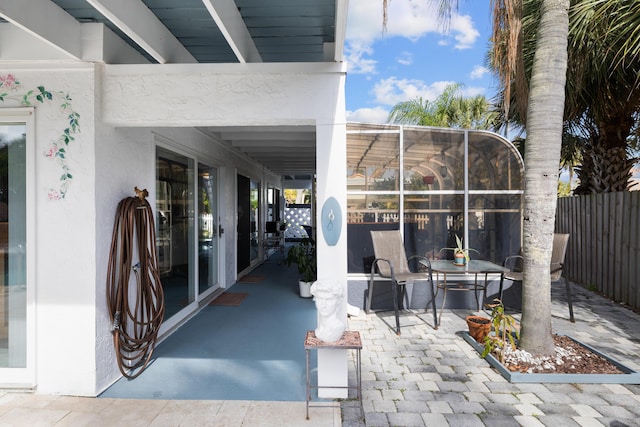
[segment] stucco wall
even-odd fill
[[[303,124],[314,125],[318,122],[333,122],[336,109],[344,109],[343,85],[339,77],[344,73],[342,64],[255,64],[141,65],[136,66],[110,65],[105,68],[104,106],[104,121],[120,126],[185,126]]]
[[[94,169],[94,68],[90,65],[58,66],[47,70],[37,67],[3,64],[1,74],[13,74],[21,85],[10,94],[24,94],[41,86],[54,94],[53,101],[35,102],[36,113],[35,158],[28,173],[35,174],[35,228],[27,231],[35,233],[36,244],[35,263],[36,328],[36,365],[38,392],[90,394],[95,390],[94,338],[95,334],[95,228],[96,208],[93,197],[95,180]],[[75,140],[66,147],[66,162],[73,179],[63,200],[52,200],[49,196],[59,188],[59,178],[63,172],[57,161],[44,156],[68,125],[68,110],[61,109],[62,99],[58,97],[58,92],[72,96],[71,108],[80,115],[81,132],[75,135]],[[7,98],[0,107],[19,106],[20,102]]]

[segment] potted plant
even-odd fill
[[[462,266],[466,264],[470,259],[469,254],[469,250],[465,249],[463,243],[463,241],[456,233],[455,237],[456,241],[456,248],[443,248],[447,250],[452,250],[454,255],[454,265]]]
[[[501,300],[495,299],[492,304],[488,304],[488,307],[492,309],[491,318],[491,327],[493,330],[493,334],[489,333],[484,339],[484,350],[481,356],[484,358],[490,353],[497,355],[500,362],[504,362],[504,354],[508,344],[515,351],[520,336],[518,324],[514,317],[505,313],[503,304]]]
[[[474,315],[470,315],[466,317],[469,334],[479,343],[485,343],[485,338],[489,333],[491,329],[492,324],[491,319],[482,316]]]
[[[291,247],[288,251],[286,259],[287,265],[290,266],[296,263],[300,278],[299,282],[300,290],[300,297],[309,298],[312,296],[310,292],[311,284],[317,280],[317,266],[315,242],[312,238],[305,238],[298,244]]]

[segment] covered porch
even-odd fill
[[[640,391],[637,386],[589,385],[578,388],[570,385],[510,384],[494,371],[459,335],[459,331],[466,330],[465,317],[475,311],[471,309],[445,309],[441,329],[433,330],[431,314],[420,310],[409,310],[402,317],[403,336],[398,338],[393,331],[393,312],[363,313],[349,318],[348,328],[361,332],[363,343],[363,401],[367,423],[384,418],[390,424],[401,425],[400,418],[419,416],[411,407],[417,404],[426,418],[425,425],[462,416],[490,426],[498,417],[511,423],[525,415],[518,409],[526,397],[537,396],[531,404],[536,410],[536,417],[579,416],[572,405],[586,405],[594,410],[587,415],[603,422],[616,419],[629,423],[630,398],[637,401]],[[315,308],[312,300],[298,298],[295,271],[270,260],[251,272],[257,282],[236,283],[227,292],[248,294],[237,306],[208,306],[171,337],[158,345],[154,362],[140,377],[131,381],[121,380],[99,397],[104,399],[115,398],[167,400],[248,401],[252,400],[303,402],[305,381],[303,340],[306,330],[315,328]],[[572,283],[577,322],[572,324],[567,318],[564,286],[552,286],[552,323],[554,332],[572,336],[636,370],[640,369],[637,355],[640,351],[640,315]],[[358,402],[348,399],[340,402],[342,421],[365,425],[359,418]],[[226,319],[234,319],[231,329],[211,328],[211,321],[223,311]],[[556,409],[552,400],[567,386],[571,391]],[[354,358],[349,357],[349,384],[355,384]],[[489,389],[494,399],[480,399]],[[384,400],[382,395],[395,394],[398,399]],[[502,403],[499,409],[495,404],[503,399],[513,399]],[[318,416],[329,409],[315,409]],[[438,411],[445,404],[449,411]]]

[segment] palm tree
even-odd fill
[[[396,104],[392,109],[388,117],[388,122],[392,123],[411,124],[425,126],[441,126],[441,124],[435,116],[431,113],[432,108],[431,103],[421,97]]]
[[[632,167],[636,159],[630,159],[628,147],[640,110],[640,41],[637,30],[640,19],[640,1],[583,0],[572,6],[570,17],[569,48],[569,67],[572,84],[567,88],[567,120],[586,122],[589,138],[585,148],[582,164],[578,171],[580,183],[576,193],[623,191],[627,189]]]
[[[562,142],[565,83],[567,63],[568,23],[569,0],[542,0],[537,40],[532,69],[526,121],[527,143],[525,149],[526,166],[525,175],[523,246],[524,263],[521,334],[521,347],[533,354],[551,354],[555,351],[551,328],[551,298],[550,267],[557,200],[558,170]]]
[[[576,167],[580,183],[576,193],[621,191],[626,189],[634,160],[628,149],[635,141],[640,105],[640,38],[636,31],[640,22],[640,2],[609,0],[573,0],[569,14],[568,63],[565,110],[566,131],[565,141],[582,140],[583,144],[579,147],[583,153],[580,166]],[[509,114],[509,120],[522,124],[526,122],[526,101],[529,89],[528,85],[537,41],[536,36],[539,26],[539,0],[522,0],[521,41],[516,60],[519,78],[504,82],[499,98]],[[503,56],[504,46],[497,41],[492,48],[493,67],[498,70],[501,65],[499,58]],[[575,161],[570,149],[563,149],[563,163]]]
[[[535,37],[535,49],[529,52],[532,57],[528,98],[519,98],[521,109],[525,107],[527,141],[525,152],[526,163],[525,176],[523,243],[524,252],[523,307],[521,327],[521,347],[533,354],[551,354],[555,351],[551,328],[550,266],[557,199],[558,169],[562,140],[565,82],[567,68],[568,18],[569,0],[535,0],[540,19]],[[492,55],[492,61],[507,92],[505,96],[505,111],[509,111],[510,90],[512,81],[517,86],[524,81],[524,63],[518,53],[523,42],[521,30],[523,23],[522,0],[493,0],[493,42],[496,47]],[[445,19],[458,4],[458,0],[439,0],[441,15]]]
[[[497,117],[497,111],[494,111],[493,107],[487,99],[482,95],[478,95],[470,98],[457,98],[455,101],[456,121],[460,127],[468,129],[495,129],[495,125]]]
[[[481,95],[469,98],[460,95],[461,84],[456,83],[447,85],[443,92],[435,100],[431,102],[420,97],[396,104],[392,109],[389,115],[388,121],[394,123],[410,124],[426,126],[451,127],[474,129],[493,129],[496,113],[491,110],[491,105],[485,97]]]

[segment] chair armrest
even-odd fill
[[[391,277],[391,278],[395,277],[395,271],[393,265],[390,260],[382,258],[377,258],[372,262],[371,271],[371,279],[372,281],[375,274],[376,268],[379,271],[378,265],[377,267],[378,262],[383,262],[387,264],[390,270],[390,276],[386,276],[382,274],[379,275],[382,277]]]
[[[552,274],[563,270],[564,264],[561,262],[557,262],[555,263],[551,263],[550,268],[550,273]]]
[[[413,260],[417,260],[418,262],[418,270],[422,270],[426,269],[430,274],[431,270],[431,265],[430,261],[427,257],[419,255],[415,255],[408,257],[407,262],[410,268],[411,268],[411,261]],[[422,262],[419,261],[424,261]]]
[[[506,257],[503,263],[503,267],[507,268],[511,271],[521,272],[522,270],[520,267],[518,270],[517,266],[518,260],[522,263],[524,259],[523,256],[519,255],[513,255]]]

